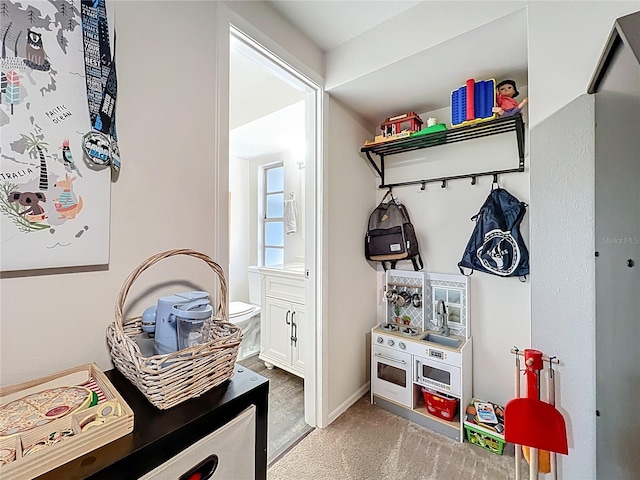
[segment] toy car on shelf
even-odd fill
[[[403,114],[387,118],[381,125],[381,135],[377,135],[373,141],[366,141],[365,146],[373,145],[381,143],[409,137],[415,132],[420,131],[424,121],[414,112],[409,112]]]

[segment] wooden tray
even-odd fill
[[[55,388],[83,385],[87,380],[91,382],[89,388],[98,393],[98,403],[91,407],[73,411],[48,423],[31,429],[0,437],[0,478],[23,479],[31,479],[133,431],[134,413],[101,370],[93,363],[60,372],[43,378],[0,389],[0,407],[31,394]],[[15,450],[15,459],[4,463],[13,456]]]

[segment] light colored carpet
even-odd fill
[[[502,457],[467,442],[461,444],[370,404],[367,394],[325,429],[315,429],[271,467],[268,472],[268,480],[488,480],[511,479],[515,477],[513,449],[506,449]],[[523,463],[523,479],[528,479],[528,467]]]

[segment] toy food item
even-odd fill
[[[550,464],[550,452],[545,450],[539,450],[538,465],[538,471],[541,473],[550,473],[551,469]],[[522,446],[523,452],[527,462],[530,462],[530,448],[526,446]]]
[[[78,386],[60,387],[46,390],[28,395],[0,406],[0,438],[22,433],[45,424],[79,410],[90,407],[93,397],[93,392],[86,388]]]

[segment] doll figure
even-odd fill
[[[496,97],[497,107],[493,107],[492,111],[502,117],[512,116],[520,112],[523,107],[528,103],[528,99],[526,98],[519,103],[514,99],[520,94],[517,90],[515,81],[511,80],[505,80],[497,84],[496,88],[497,92]]]

